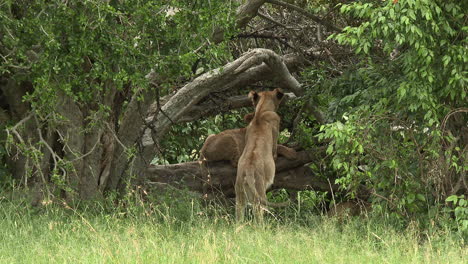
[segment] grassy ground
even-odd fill
[[[29,208],[26,203],[8,201],[0,198],[0,263],[468,263],[467,248],[459,234],[441,230],[433,231],[429,234],[419,231],[413,226],[398,230],[377,219],[367,219],[357,218],[342,222],[329,218],[316,216],[300,222],[296,220],[278,222],[271,220],[264,227],[234,224],[229,214],[223,213],[213,216],[207,216],[190,209],[182,222],[180,217],[171,216],[170,208],[163,212],[154,209],[149,215],[141,212],[122,211],[102,212],[80,210],[80,211],[53,206],[38,210]]]

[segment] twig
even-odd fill
[[[110,125],[107,121],[106,124],[108,128],[111,132],[115,139],[124,150],[126,152],[128,148],[121,142],[113,129],[111,129]]]
[[[70,162],[74,162],[76,161],[84,158],[91,154],[95,149],[98,144],[101,140],[102,132],[98,135],[96,142],[93,146],[90,151],[80,156],[77,155],[66,143],[67,140],[65,138],[59,130],[56,130],[57,133],[60,138],[60,140],[64,143],[64,147],[68,148],[68,150],[76,157],[72,160],[70,160]]]
[[[34,113],[32,112],[30,112],[26,117],[19,121],[16,125],[11,128],[13,130],[15,130],[21,125],[27,121],[32,117],[33,117]]]
[[[441,127],[442,135],[446,134],[445,133],[445,131],[446,123],[447,123],[449,118],[453,115],[457,113],[463,112],[466,113],[468,112],[468,108],[462,107],[460,108],[458,108],[451,111],[445,116],[442,122]],[[444,139],[443,141],[446,146],[447,144],[445,140]]]
[[[293,10],[311,19],[317,23],[321,24],[330,29],[337,32],[341,32],[343,30],[327,21],[312,14],[297,6],[288,3],[275,0],[267,0],[266,2],[277,5],[282,6],[291,10]]]
[[[333,189],[331,185],[331,183],[329,179],[327,177],[327,181],[329,185],[332,196],[333,204],[334,204],[335,212],[337,212],[336,202]]]
[[[285,28],[287,29],[291,29],[291,27],[289,27],[286,25],[276,21],[268,16],[265,15],[259,12],[257,15],[259,17],[272,23]]]
[[[54,161],[54,170],[56,170],[58,165],[57,165],[59,160],[62,160],[55,152],[45,139],[44,140],[39,122],[36,116],[35,117],[34,115],[37,126],[37,130],[40,142],[43,144],[44,144],[51,154],[52,157]]]
[[[372,232],[370,232],[372,235],[381,241],[388,247],[390,248],[389,244],[384,241],[384,240],[374,233]]]
[[[285,39],[288,37],[275,35],[273,32],[269,32],[267,31],[263,33],[251,32],[253,33],[241,33],[234,37],[239,38],[257,38],[274,39]]]
[[[10,133],[13,133],[17,138],[20,142],[22,144],[24,144],[25,143],[23,139],[19,133],[18,134],[17,128],[26,122],[34,115],[33,112],[30,112],[26,117],[21,120],[15,125],[11,128],[7,129],[4,130],[7,132],[7,137],[9,137]],[[9,154],[8,149],[7,150],[7,154]]]
[[[255,33],[243,33],[239,34],[234,38],[253,38],[256,40],[258,39],[256,38],[267,39],[271,39],[276,40],[287,47],[296,51],[297,52],[303,53],[303,51],[298,48],[291,46],[285,39],[287,38],[283,36],[278,36],[271,33],[272,32],[263,33],[259,33],[253,32]],[[259,46],[257,42],[257,46]]]
[[[306,104],[304,104],[298,112],[296,116],[293,121],[293,125],[292,132],[287,142],[288,143],[292,142],[291,141],[294,137],[297,131],[297,127],[299,123],[301,120],[302,114],[305,110],[307,106],[307,102]]]
[[[375,192],[377,191],[373,190],[372,190],[371,194],[372,194],[382,199],[383,199],[389,203],[390,205],[396,209],[398,209],[398,206],[393,203],[392,201],[385,197]],[[406,211],[404,215],[397,211],[394,211],[398,214],[403,217],[408,217],[408,214],[407,216]]]

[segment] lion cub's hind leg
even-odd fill
[[[244,184],[243,185],[243,180],[236,180],[235,188],[236,198],[236,221],[239,223],[244,221],[245,215],[245,211],[247,203],[247,195]]]
[[[264,212],[266,209],[266,205],[263,205],[264,201],[267,201],[265,181],[261,178],[257,178],[255,182],[256,195],[254,199],[253,200],[253,210],[255,222],[262,225],[264,222]]]

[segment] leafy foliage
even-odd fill
[[[50,110],[45,106],[50,106],[58,91],[64,92],[76,101],[85,103],[98,101],[108,88],[108,81],[121,90],[130,84],[133,90],[149,86],[143,76],[152,68],[161,76],[168,90],[177,78],[188,78],[192,75],[191,67],[199,57],[193,51],[200,47],[210,36],[216,27],[222,26],[232,30],[232,9],[218,1],[203,2],[181,1],[77,1],[53,1],[46,3],[39,1],[7,1],[1,8],[2,31],[6,33],[2,39],[2,45],[12,53],[0,67],[0,73],[12,73],[12,69],[19,68],[29,69],[30,75],[16,77],[33,81],[34,91],[27,98],[38,110],[43,109],[46,115]],[[208,48],[205,55],[207,63],[218,64],[223,57],[222,52],[224,45]]]
[[[334,98],[330,103],[335,122],[321,127],[319,139],[330,141],[327,153],[332,155],[332,166],[340,176],[336,181],[354,194],[359,186],[365,183],[372,188],[375,202],[384,202],[403,215],[413,215],[427,211],[427,204],[444,201],[446,196],[463,189],[455,189],[456,182],[466,175],[466,136],[461,132],[466,124],[466,112],[459,110],[457,121],[448,119],[448,114],[466,106],[467,88],[466,66],[468,61],[466,33],[468,29],[464,24],[466,6],[456,1],[437,1],[411,0],[395,2],[383,1],[357,2],[341,6],[341,12],[362,21],[361,25],[345,27],[344,32],[331,37],[340,43],[351,46],[362,61],[340,77],[327,83]]]
[[[447,196],[446,202],[452,202],[454,207],[454,209],[449,209],[449,211],[453,212],[460,229],[465,231],[468,232],[468,202],[465,198],[465,195],[452,195],[448,197]]]

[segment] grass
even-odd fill
[[[0,263],[467,263],[467,248],[460,234],[449,231],[438,229],[429,233],[420,231],[413,224],[401,230],[377,218],[364,219],[356,218],[343,222],[328,217],[312,216],[303,221],[284,220],[279,223],[271,219],[264,227],[234,224],[229,213],[219,212],[210,217],[194,208],[193,203],[186,206],[190,208],[184,217],[174,216],[171,208],[148,210],[107,210],[74,210],[52,205],[39,209],[32,209],[23,202],[0,199]]]

